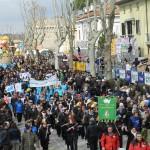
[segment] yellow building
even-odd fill
[[[121,30],[122,36],[133,38],[133,37],[137,40],[139,55],[147,57],[150,53],[150,0],[119,0],[119,1],[115,3],[120,7],[120,14],[121,26]]]

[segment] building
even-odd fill
[[[120,12],[121,30],[121,36],[124,37],[128,37],[130,43],[130,40],[134,38],[134,39],[136,42],[136,46],[137,48],[135,53],[138,53],[138,56],[143,56],[147,57],[149,55],[150,51],[150,9],[149,11],[150,5],[150,0],[119,0],[119,1],[115,3],[120,7]]]
[[[56,49],[56,45],[57,47],[56,42],[57,38],[56,36],[56,32],[57,28],[56,19],[48,19],[50,20],[46,20],[45,23],[44,29],[45,31],[45,35],[42,45],[39,46],[39,49],[48,49],[52,51],[55,51]],[[60,52],[68,52],[69,50],[69,43],[67,39],[66,40],[60,48]]]
[[[82,10],[84,11],[79,11],[78,14],[76,24],[76,31],[75,40],[75,44],[76,50],[79,46],[80,48],[82,53],[87,54],[88,48],[88,40],[89,28],[88,19],[90,19],[94,18],[94,7],[92,4],[89,9],[89,11],[87,11],[87,9]],[[120,19],[119,10],[117,7],[116,12],[114,23],[114,30],[113,28],[114,35],[115,35],[119,36],[120,34]],[[102,28],[101,22],[100,20],[100,16],[99,9],[97,6],[96,10],[96,14],[98,18],[97,29],[99,32]],[[109,14],[109,10],[107,9],[106,8],[107,12],[106,10],[107,15]],[[96,45],[97,47],[97,44]]]

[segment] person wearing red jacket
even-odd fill
[[[103,134],[100,140],[102,148],[102,150],[118,150],[120,146],[119,140],[119,136],[113,132],[113,128],[112,127],[108,127],[107,131],[109,132],[107,134]]]
[[[136,139],[132,141],[129,147],[129,150],[150,150],[149,146],[147,144],[142,138],[142,137],[141,133],[137,133],[137,135]]]

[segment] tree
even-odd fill
[[[90,68],[90,72],[92,76],[96,76],[95,65],[95,44],[96,42],[99,38],[102,33],[104,36],[104,43],[103,47],[104,51],[105,69],[105,77],[108,79],[112,78],[112,74],[111,59],[111,44],[113,32],[113,26],[115,15],[115,0],[92,0],[93,2],[94,10],[93,8],[94,16],[92,17],[90,17],[90,12],[89,8],[90,2],[91,1],[87,0],[86,9],[87,7],[87,12],[88,16],[87,21],[89,29],[88,38],[88,46],[89,54]],[[98,20],[100,20],[101,24],[101,30],[98,30],[97,26],[98,24]],[[99,16],[98,14],[97,12],[99,12]],[[109,11],[109,12],[106,11],[110,10]]]
[[[64,18],[62,16],[62,12],[57,13],[59,12],[57,11],[60,10],[62,11],[63,9],[62,1],[59,1],[59,5],[58,6],[58,1],[56,0],[53,1],[54,10],[53,10],[55,17],[55,22],[56,26],[55,30],[56,38],[55,44],[56,43],[55,58],[55,69],[57,69],[58,71],[59,67],[59,59],[58,59],[60,47],[62,46],[66,39],[67,34],[67,30],[64,22]]]
[[[87,21],[89,30],[88,37],[88,44],[89,56],[90,68],[90,72],[92,76],[96,76],[95,63],[95,44],[97,40],[102,32],[102,30],[99,31],[97,26],[98,24],[98,16],[96,11],[97,5],[97,4],[96,0],[93,0],[94,10],[93,9],[94,13],[94,16],[91,20],[90,16],[89,3],[90,5],[89,0],[87,0],[87,2],[86,6],[88,10],[88,19]]]
[[[22,15],[24,20],[25,33],[24,40],[25,45],[28,50],[30,50],[31,54],[32,54],[32,49],[37,50],[38,46],[42,44],[45,36],[45,22],[46,16],[45,14],[46,8],[42,6],[35,0],[27,1],[23,0],[23,11]]]
[[[115,16],[115,11],[116,9],[115,4],[115,0],[109,0],[106,2],[107,1],[102,2],[102,0],[99,0],[100,6],[100,15],[102,22],[103,34],[104,32],[105,37],[106,41],[105,39],[104,50],[104,55],[105,71],[105,76],[107,80],[112,79],[112,73],[111,56],[111,44],[113,36],[113,28]],[[107,10],[108,8],[109,12],[107,12]]]
[[[74,48],[75,32],[76,16],[76,5],[75,0],[64,0],[63,13],[65,24],[67,31],[67,32],[69,43],[70,48],[69,53],[69,67],[71,71],[73,68],[73,58]]]

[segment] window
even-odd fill
[[[125,27],[126,27],[124,22],[123,24],[122,22],[122,35],[126,35],[126,31]]]
[[[140,34],[140,20],[136,20],[136,34]]]
[[[128,35],[132,35],[132,21],[127,21],[127,31]]]

